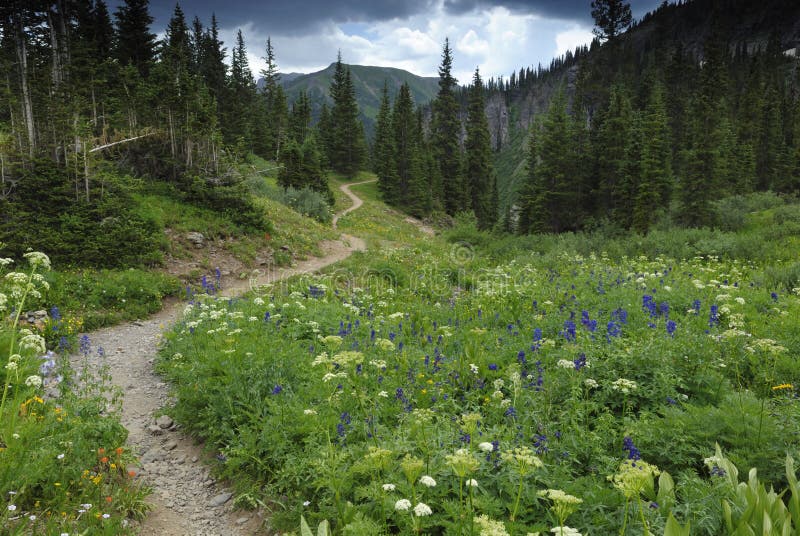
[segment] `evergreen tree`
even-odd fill
[[[331,206],[334,202],[334,196],[329,186],[326,174],[323,170],[321,163],[321,155],[317,144],[315,135],[311,134],[304,139],[301,149],[302,157],[301,171],[303,186],[306,186],[324,195]]]
[[[252,135],[253,129],[251,108],[255,87],[255,83],[250,69],[244,39],[240,29],[237,33],[236,43],[233,49],[230,76],[228,81],[230,101],[226,108],[226,120],[223,125],[227,141],[239,145],[239,150],[251,149],[253,140]]]
[[[596,160],[595,172],[597,184],[596,188],[597,194],[596,200],[600,217],[605,217],[625,227],[628,219],[624,214],[632,204],[626,179],[626,167],[628,163],[628,151],[631,140],[630,130],[633,119],[632,105],[624,87],[616,85],[611,88],[608,106],[601,116],[599,129],[595,141],[594,149]]]
[[[432,104],[431,140],[434,157],[438,163],[443,192],[443,203],[445,211],[451,215],[468,208],[469,200],[467,188],[462,176],[461,155],[459,143],[461,128],[461,123],[459,117],[459,105],[455,96],[456,80],[452,75],[452,56],[448,38],[446,38],[442,56],[442,62],[439,68],[439,90],[436,98]]]
[[[394,143],[391,119],[391,110],[387,82],[384,81],[381,104],[376,120],[375,138],[373,145],[373,170],[378,178],[378,187],[385,202],[389,204],[397,204],[396,191],[397,184]]]
[[[592,10],[591,13],[595,21],[595,26],[593,33],[603,40],[612,40],[632,24],[632,17],[630,5],[622,0],[592,0],[591,5]]]
[[[415,110],[408,83],[403,83],[396,99],[392,115],[392,127],[394,134],[394,141],[396,173],[396,204],[412,215],[423,216],[430,212],[430,201],[419,152],[419,142]]]
[[[303,144],[309,133],[311,118],[311,105],[305,92],[301,91],[296,101],[292,106],[292,110],[289,119],[289,130],[291,134],[291,138],[295,140],[298,144]]]
[[[340,53],[337,58],[333,79],[331,83],[330,92],[333,102],[333,106],[331,110],[331,136],[328,140],[329,162],[333,170],[347,176],[353,176],[361,167],[365,152],[364,145],[363,128],[358,118],[359,111],[351,76],[350,69],[343,64]]]
[[[466,143],[466,178],[471,199],[471,207],[475,214],[479,228],[484,229],[492,227],[497,219],[495,202],[496,188],[491,160],[490,138],[485,108],[483,83],[478,69],[476,68],[473,79],[473,83],[469,90],[469,100],[466,130],[467,134]]]
[[[657,82],[652,88],[648,104],[644,114],[641,136],[643,143],[641,153],[640,174],[636,190],[633,212],[633,227],[641,232],[646,232],[654,222],[655,217],[659,211],[667,211],[672,191],[671,152],[668,125],[662,85]]]
[[[526,231],[541,232],[559,232],[578,229],[580,223],[576,208],[581,206],[580,191],[576,186],[574,179],[576,175],[576,154],[574,150],[571,123],[567,110],[566,97],[562,87],[554,96],[540,129],[534,147],[536,152],[531,155],[532,160],[529,164],[529,183],[526,194]]]
[[[265,143],[268,152],[278,157],[282,146],[287,138],[289,128],[288,107],[286,97],[280,82],[280,74],[275,59],[275,54],[269,36],[266,45],[266,55],[264,59],[268,67],[260,72],[264,79],[264,87],[263,91],[266,104],[267,136]],[[294,137],[298,144],[302,144],[304,140]]]
[[[277,180],[279,185],[285,189],[288,188],[301,189],[303,186],[303,156],[301,146],[295,141],[290,139],[281,154],[280,162],[282,166],[279,172]]]
[[[682,222],[690,226],[701,226],[710,224],[712,217],[711,202],[720,195],[720,171],[721,119],[725,106],[724,96],[727,91],[727,78],[724,67],[725,49],[718,33],[714,31],[704,46],[705,61],[700,74],[700,88],[695,94],[690,105],[691,117],[689,130],[690,134],[690,142],[683,155],[685,166],[679,192],[679,217]]]
[[[116,36],[115,55],[122,66],[130,65],[134,66],[142,77],[146,77],[149,73],[155,58],[155,35],[149,31],[153,20],[148,11],[148,0],[124,0],[115,13],[117,31]]]

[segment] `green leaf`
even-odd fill
[[[690,536],[690,522],[683,526],[675,519],[671,511],[668,518],[667,522],[665,527],[664,536]]]
[[[301,515],[301,522],[300,524],[301,536],[313,536],[313,534],[307,522],[304,517],[304,516]]]
[[[329,524],[327,520],[324,520],[319,524],[318,529],[317,536],[329,536],[330,534]]]

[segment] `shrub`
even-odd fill
[[[308,187],[305,187],[299,190],[290,187],[285,189],[280,200],[284,204],[291,207],[301,214],[312,217],[318,221],[326,223],[331,221],[332,217],[331,209],[326,196],[319,192]]]

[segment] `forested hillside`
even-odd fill
[[[666,215],[674,222],[694,226],[714,224],[710,217],[710,202],[722,196],[769,190],[794,194],[800,187],[798,116],[797,47],[800,43],[800,4],[779,0],[760,2],[697,0],[663,5],[627,30],[610,38],[602,28],[589,49],[580,49],[554,61],[547,68],[523,69],[495,85],[487,112],[493,134],[502,209],[512,228],[520,232],[573,230],[610,223],[616,226],[644,231]],[[557,216],[570,206],[568,219]]]
[[[356,99],[360,110],[359,119],[363,122],[365,131],[370,138],[374,132],[375,122],[380,104],[383,85],[387,82],[392,99],[398,92],[402,83],[408,83],[414,102],[421,104],[428,104],[436,94],[437,78],[421,77],[401,69],[386,67],[354,65],[347,65],[351,72]],[[337,64],[333,63],[323,70],[307,74],[298,74],[294,73],[290,76],[283,75],[280,80],[289,102],[295,102],[304,92],[310,102],[312,122],[316,123],[319,119],[323,105],[332,106],[333,102],[329,92],[330,85]],[[264,86],[264,78],[259,78],[258,87]]]
[[[159,263],[161,234],[156,224],[136,209],[134,194],[155,187],[180,201],[225,213],[237,226],[254,231],[270,231],[270,224],[247,196],[238,166],[249,153],[278,162],[282,187],[315,191],[331,202],[324,167],[351,174],[361,167],[366,150],[349,70],[337,61],[330,91],[333,104],[323,121],[324,135],[312,128],[309,101],[302,96],[288,106],[270,39],[262,45],[267,64],[264,88],[257,91],[242,31],[228,47],[221,42],[216,16],[206,13],[190,19],[177,4],[161,40],[156,39],[147,0],[126,0],[111,14],[104,0],[81,0],[54,2],[17,0],[0,6],[0,64],[5,75],[0,93],[0,239],[11,254],[18,255],[30,248],[46,249],[57,263],[99,266],[123,266]]]

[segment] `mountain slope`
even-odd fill
[[[418,76],[401,69],[386,67],[349,65],[357,99],[366,132],[368,136],[372,133],[376,116],[379,108],[384,81],[388,83],[390,96],[392,100],[404,82],[409,84],[415,104],[426,104],[432,100],[438,90],[438,78]],[[317,120],[323,102],[327,102],[328,106],[333,105],[328,92],[334,71],[335,62],[326,68],[317,72],[298,75],[294,73],[282,76],[282,82],[289,103],[294,102],[302,91],[306,92],[311,102],[313,121]],[[259,80],[259,85],[263,84],[263,80]]]

